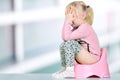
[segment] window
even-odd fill
[[[11,11],[12,5],[12,0],[0,0],[0,7],[1,5],[0,9],[0,13],[9,12]]]
[[[14,57],[13,53],[14,55],[13,51],[14,53],[13,48],[12,40],[12,36],[11,33],[12,35],[12,30],[11,26],[3,26],[5,27],[1,26],[0,27],[0,68],[5,68],[3,67],[8,66],[14,63]]]
[[[44,8],[55,7],[57,4],[58,6],[58,0],[23,0],[23,10],[27,10],[36,9],[40,9]]]
[[[60,34],[62,26],[61,24],[63,23],[62,20],[63,19],[54,19],[52,20],[48,20],[39,22],[38,20],[38,22],[34,22],[25,24],[23,24],[24,28],[24,44],[25,54],[24,52],[25,56],[25,60],[27,58],[36,56],[40,54],[56,50],[57,49],[59,49],[59,47],[61,39],[61,32]]]

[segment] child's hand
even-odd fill
[[[73,18],[73,14],[69,14],[71,13],[67,14],[65,18],[66,20],[73,21],[74,17]]]
[[[65,19],[66,17],[66,21],[67,20],[73,21],[74,16],[73,15],[73,10],[74,9],[70,8],[68,10],[67,8]]]

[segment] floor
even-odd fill
[[[59,80],[54,78],[50,75],[52,74],[0,74],[0,80]],[[98,78],[94,78],[80,79],[76,79],[79,80],[116,80],[120,79],[120,74],[113,74],[113,76],[112,74],[110,78],[101,78],[103,79]],[[66,78],[63,80],[77,80],[74,78]],[[63,79],[58,79],[61,80]]]

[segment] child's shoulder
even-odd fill
[[[81,25],[80,28],[89,29],[93,27],[89,24],[87,23],[85,23]]]

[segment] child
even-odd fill
[[[93,21],[93,12],[91,7],[86,5],[83,1],[75,1],[71,3],[66,7],[65,16],[65,20],[62,32],[62,39],[65,41],[61,44],[60,48],[62,69],[59,71],[53,74],[54,77],[59,78],[70,77],[74,77],[74,60],[75,60],[80,64],[92,64],[97,62],[100,58],[101,53],[100,52],[100,48],[98,39],[96,35],[96,34],[91,26]]]

